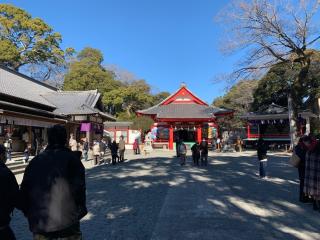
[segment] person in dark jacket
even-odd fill
[[[200,152],[200,145],[197,141],[191,148],[192,153],[193,163],[195,166],[199,166]]]
[[[85,169],[80,160],[80,155],[76,154],[66,147],[67,139],[67,133],[63,126],[56,125],[48,130],[48,145],[45,151],[31,160],[25,171],[20,191],[20,196],[22,203],[22,210],[27,218],[29,223],[29,229],[34,235],[34,239],[54,239],[58,238],[69,239],[81,239],[80,220],[87,214],[86,203]]]
[[[266,174],[267,158],[267,153],[268,147],[266,143],[263,139],[264,138],[259,138],[257,145],[257,152],[259,163],[259,174],[261,178],[266,178]]]
[[[311,145],[311,137],[307,136],[306,136],[299,138],[299,142],[298,144],[294,149],[295,154],[300,158],[299,167],[298,165],[299,181],[300,185],[299,192],[299,198],[300,202],[304,202],[305,203],[309,201],[309,197],[305,195],[303,191],[304,185],[305,174],[305,170],[306,154],[309,149],[309,148]]]
[[[86,137],[83,143],[83,148],[82,153],[84,157],[84,160],[87,161],[88,161],[89,146],[89,142],[88,141]]]
[[[111,145],[110,148],[112,159],[112,164],[115,165],[117,161],[118,155],[118,146],[115,140],[114,140]]]
[[[201,165],[203,166],[207,166],[208,160],[208,144],[206,140],[204,139],[203,139],[200,145],[201,157]]]
[[[10,227],[10,222],[11,218],[10,216],[14,209],[18,204],[18,197],[19,187],[16,180],[14,175],[8,168],[5,164],[6,160],[6,148],[2,145],[0,145],[0,240],[14,240],[16,239],[13,232]]]

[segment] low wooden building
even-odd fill
[[[91,91],[67,92],[59,90],[51,86],[5,67],[0,65],[0,143],[4,142],[7,137],[13,139],[13,151],[23,151],[27,143],[31,143],[33,147],[36,143],[36,139],[41,138],[45,143],[47,139],[47,128],[51,127],[56,124],[61,124],[65,125],[70,133],[74,133],[78,140],[82,137],[87,137],[91,139],[102,135],[103,131],[103,122],[108,121],[115,121],[114,117],[103,112],[104,108],[101,101],[101,96],[97,90]]]
[[[247,121],[247,136],[244,140],[247,144],[251,144],[261,138],[271,143],[284,144],[290,144],[290,137],[289,116],[287,108],[274,104],[269,105],[269,106],[262,108],[258,111],[249,113],[241,117],[243,119]],[[318,116],[309,111],[300,111],[297,125],[298,129],[299,136],[310,133],[310,119]]]

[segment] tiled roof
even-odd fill
[[[216,113],[217,114],[228,113],[232,112],[232,111],[211,106],[202,105],[196,104],[171,104],[167,105],[162,105],[160,106],[158,105],[148,109],[137,112],[140,113],[148,115],[156,115],[157,118],[166,118],[171,119],[169,118],[182,119],[199,119],[214,118]]]
[[[68,115],[71,114],[87,114],[98,113],[100,110],[94,108],[96,103],[100,96],[96,89],[91,91],[66,91],[47,93],[41,96],[58,108],[53,111],[60,114]]]
[[[53,93],[57,90],[50,86],[39,81],[37,81],[22,74],[16,72],[7,68],[0,66],[0,94],[11,96],[21,99],[38,103],[39,104],[54,108],[57,107],[45,99],[40,96],[48,93]]]
[[[95,107],[100,97],[100,93],[96,90],[91,90],[87,91],[62,91],[50,93],[43,95],[43,97],[58,107],[53,111],[56,113],[66,115],[71,115],[92,114],[100,114],[101,116],[114,120],[116,119],[111,115],[103,112],[99,109]]]
[[[83,91],[59,91],[55,88],[42,82],[38,81],[20,73],[0,65],[0,94],[1,94],[43,105],[51,108],[53,114],[62,115],[92,114],[98,113],[105,118],[116,120],[112,115],[103,112],[95,106],[100,98],[100,94],[97,90]]]

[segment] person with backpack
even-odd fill
[[[193,161],[194,166],[199,166],[200,152],[200,145],[197,141],[191,148]]]
[[[14,240],[16,239],[13,232],[10,227],[11,215],[15,207],[19,206],[18,205],[19,186],[14,175],[6,165],[6,148],[2,145],[0,145],[0,240]]]
[[[257,145],[257,154],[259,162],[259,174],[260,178],[264,179],[266,178],[266,174],[267,158],[267,153],[268,147],[266,143],[263,138],[259,138]]]
[[[201,157],[201,166],[207,166],[208,160],[208,144],[206,140],[204,139],[203,139],[200,145]]]
[[[181,167],[183,165],[185,165],[186,161],[186,159],[187,149],[185,144],[182,140],[179,145],[180,162]]]
[[[35,239],[49,240],[53,239],[78,240],[82,239],[82,234],[80,228],[80,220],[87,214],[86,201],[86,193],[85,170],[80,158],[82,156],[77,152],[73,152],[66,146],[67,142],[67,133],[64,126],[56,125],[48,130],[48,145],[44,152],[38,155],[31,160],[25,171],[20,190],[20,194],[21,208],[29,223],[29,229],[33,234]]]

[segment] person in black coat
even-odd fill
[[[299,189],[299,198],[300,202],[304,202],[304,203],[309,201],[309,197],[304,194],[303,190],[304,186],[305,172],[306,152],[307,154],[308,149],[311,145],[312,140],[311,137],[307,136],[306,136],[299,138],[299,142],[297,145],[294,149],[295,154],[300,158],[299,167],[298,165],[299,181],[300,184]]]
[[[119,158],[118,155],[118,145],[115,140],[111,143],[110,148],[112,159],[112,164],[115,165],[117,161],[117,158]]]
[[[199,166],[200,152],[200,145],[197,141],[191,148],[192,153],[193,163],[194,165]]]
[[[16,180],[14,175],[5,164],[6,160],[6,148],[2,145],[0,145],[0,240],[14,240],[16,239],[13,232],[10,227],[10,222],[11,218],[10,216],[14,209],[18,204],[18,199],[19,187]]]
[[[263,138],[259,138],[257,145],[257,152],[259,163],[259,174],[261,178],[266,178],[266,174],[267,158],[267,154],[268,146],[264,140]]]
[[[201,157],[201,165],[207,166],[208,160],[208,142],[204,139],[203,139],[200,145]]]
[[[73,152],[66,147],[67,135],[65,127],[57,125],[48,130],[48,145],[45,151],[35,157],[26,168],[21,186],[20,193],[22,211],[28,219],[30,231],[34,234],[34,239],[68,238],[81,239],[80,220],[87,214],[86,201],[85,169],[81,162],[80,155]]]

